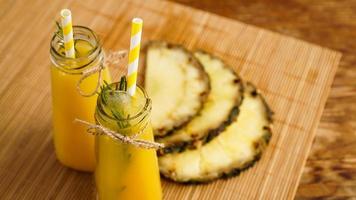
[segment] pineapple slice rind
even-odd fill
[[[265,149],[271,135],[270,127],[271,123],[271,113],[264,100],[261,95],[257,93],[255,88],[248,83],[245,88],[243,101],[240,107],[240,113],[235,122],[226,127],[224,131],[207,143],[195,149],[191,149],[178,153],[170,153],[159,157],[159,164],[161,173],[166,177],[175,181],[182,182],[200,182],[209,181],[221,177],[228,177],[246,169],[258,160],[261,154]]]
[[[147,46],[146,57],[146,61],[144,85],[149,97],[152,99],[152,106],[151,119],[154,132],[156,136],[163,136],[167,134],[172,130],[178,128],[187,122],[200,111],[205,100],[210,90],[209,78],[201,65],[194,56],[181,46],[168,44],[164,42],[152,42]]]
[[[211,86],[211,90],[199,114],[181,128],[174,131],[170,135],[161,138],[157,138],[157,141],[165,144],[166,148],[159,151],[160,156],[166,153],[180,152],[187,148],[192,149],[206,142],[216,136],[225,129],[226,126],[233,122],[237,115],[238,111],[238,107],[241,103],[242,99],[242,83],[237,75],[221,60],[204,52],[199,51],[194,53],[194,54],[202,64],[206,72],[208,73]]]

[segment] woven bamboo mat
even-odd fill
[[[165,40],[175,43],[181,43],[191,49],[203,49],[221,57],[245,79],[257,85],[275,112],[273,132],[271,143],[259,162],[252,168],[237,177],[226,180],[221,180],[202,185],[182,185],[163,180],[164,199],[289,199],[293,198],[327,98],[341,54],[336,52],[314,45],[211,14],[171,3],[158,1],[123,1],[109,0],[104,2],[98,1],[53,1],[35,0],[10,3],[3,3],[0,22],[1,27],[7,27],[0,32],[0,81],[0,198],[5,199],[83,199],[94,198],[92,175],[74,171],[63,167],[56,161],[51,136],[51,119],[49,41],[54,29],[53,23],[61,8],[69,7],[74,14],[73,18],[75,23],[91,27],[102,37],[105,49],[121,49],[129,47],[129,25],[132,17],[140,15],[144,20],[143,42],[153,39]]]

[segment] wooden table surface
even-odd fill
[[[323,46],[342,52],[343,56],[340,64],[317,132],[317,136],[314,143],[298,189],[296,199],[356,199],[356,1],[352,0],[253,0],[246,1],[236,0],[217,1],[213,0],[174,0],[180,3],[261,27]]]
[[[247,1],[231,0],[224,1],[208,0],[174,0],[180,3],[244,22],[317,44],[342,52],[343,56],[340,64],[319,126],[314,144],[297,193],[296,199],[356,199],[356,81],[356,41],[356,0],[350,0],[251,0]],[[13,9],[12,5],[22,5],[22,1],[0,0],[0,16],[4,14],[7,9]],[[5,59],[7,55],[1,54],[0,60]],[[29,33],[29,30],[23,30],[23,33]],[[6,79],[5,73],[0,76]],[[2,138],[1,144],[7,138]],[[7,85],[0,85],[1,89]],[[0,17],[0,22],[4,19]]]

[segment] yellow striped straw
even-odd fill
[[[66,57],[73,58],[75,58],[74,42],[73,35],[72,19],[71,15],[71,11],[68,9],[62,9],[60,13],[61,15],[61,20],[63,32],[64,44],[65,51]]]
[[[131,96],[134,96],[136,90],[137,74],[139,59],[140,48],[143,20],[140,18],[135,18],[132,20],[131,31],[131,35],[130,46],[129,57],[128,72],[127,77],[128,91]]]

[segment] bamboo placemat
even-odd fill
[[[144,20],[143,42],[153,39],[166,40],[175,43],[180,43],[191,49],[203,49],[221,57],[245,79],[257,85],[275,112],[273,134],[269,147],[255,166],[237,177],[226,180],[221,180],[202,185],[182,185],[163,180],[164,199],[289,199],[293,198],[327,98],[341,54],[336,52],[314,45],[211,14],[171,3],[152,0],[148,1],[74,1],[69,2],[36,0],[4,5],[0,25],[5,28],[0,34],[1,43],[0,48],[0,131],[0,197],[6,199],[83,199],[94,198],[94,189],[91,175],[74,171],[63,167],[56,161],[51,136],[51,119],[49,41],[54,29],[53,22],[61,8],[68,7],[72,10],[74,23],[92,27],[102,38],[106,49],[121,49],[129,47],[129,25],[132,17],[140,15]]]

